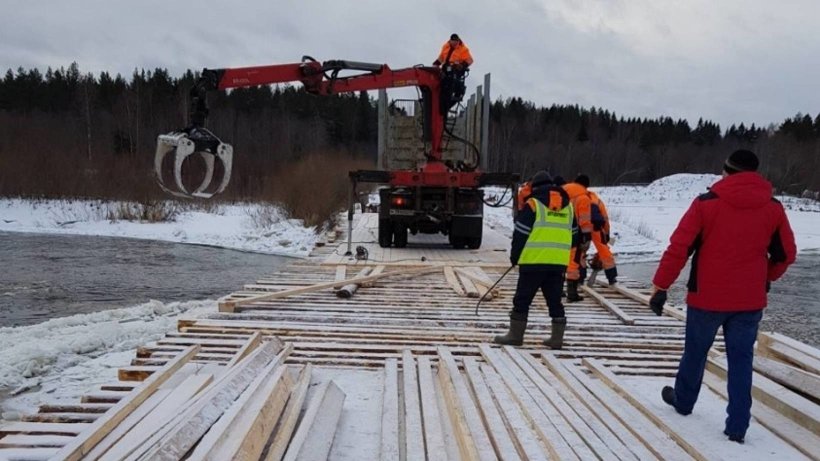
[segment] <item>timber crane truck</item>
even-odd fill
[[[449,69],[420,66],[395,70],[386,65],[342,60],[330,60],[321,63],[305,55],[299,63],[240,68],[204,69],[190,93],[190,126],[180,131],[159,136],[155,159],[155,170],[161,189],[176,196],[207,198],[224,191],[230,180],[233,149],[204,126],[208,115],[207,93],[216,90],[301,81],[308,93],[323,95],[401,87],[416,87],[420,90],[423,115],[423,137],[426,161],[414,169],[388,171],[376,170],[359,170],[348,173],[351,181],[348,216],[348,254],[351,249],[352,225],[356,188],[359,183],[374,183],[388,185],[379,189],[380,199],[378,240],[381,247],[403,247],[407,245],[408,233],[441,233],[449,236],[449,243],[456,248],[479,248],[482,240],[484,192],[480,187],[492,185],[509,187],[511,200],[515,201],[515,189],[519,175],[506,173],[485,173],[478,170],[479,150],[471,145],[475,163],[442,161],[442,148],[445,134],[458,141],[465,142],[449,130],[446,124],[450,107],[461,100],[464,87],[442,93],[442,83],[445,78],[453,78]],[[196,188],[190,191],[184,184],[182,170],[186,158],[198,153],[205,162],[204,178]],[[173,153],[173,182],[165,179],[164,167],[166,156]],[[221,161],[221,180],[214,181],[215,160]],[[340,76],[341,71],[357,71],[356,75]]]

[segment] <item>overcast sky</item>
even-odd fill
[[[339,59],[386,63],[395,68],[431,63],[450,33],[458,32],[475,56],[469,86],[480,85],[484,73],[492,73],[492,98],[519,96],[544,106],[554,103],[602,107],[624,116],[688,118],[694,125],[700,116],[728,125],[741,122],[768,125],[800,112],[816,116],[820,110],[820,0],[479,0],[423,1],[365,0],[259,0],[237,1],[79,0],[63,1],[1,0],[0,5],[0,68],[60,67],[77,60],[83,72],[107,71],[129,75],[134,68],[166,68],[178,76],[183,70],[296,62],[306,53],[320,60]]]

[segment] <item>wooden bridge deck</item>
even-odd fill
[[[725,403],[725,360],[720,340],[712,351],[700,400],[694,414],[683,418],[660,400],[660,387],[671,384],[683,346],[683,312],[667,306],[667,315],[658,318],[646,307],[647,295],[627,283],[589,288],[584,302],[567,304],[568,326],[564,350],[550,351],[538,343],[549,334],[549,321],[543,299],[536,299],[523,348],[492,347],[490,337],[506,329],[517,273],[511,272],[474,314],[476,301],[505,270],[506,252],[495,251],[504,237],[487,228],[488,246],[475,252],[436,248],[381,251],[371,244],[368,262],[344,258],[345,242],[332,238],[308,260],[294,263],[222,299],[219,311],[200,319],[180,319],[177,330],[139,348],[131,366],[119,370],[120,381],[86,394],[76,405],[43,406],[37,414],[0,426],[0,459],[168,459],[202,459],[641,459],[820,459],[820,351],[777,334],[761,333],[758,343],[752,424],[744,446],[728,442],[722,434]],[[341,286],[364,277],[350,299],[335,296]],[[364,238],[373,217],[365,216],[354,229],[354,240]]]

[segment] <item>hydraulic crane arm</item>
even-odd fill
[[[442,76],[440,69],[433,67],[416,67],[394,70],[385,64],[379,64],[340,60],[332,60],[321,63],[306,55],[300,63],[238,68],[214,69],[204,69],[199,79],[191,91],[190,126],[179,132],[159,136],[157,152],[155,156],[155,168],[161,187],[172,194],[187,197],[194,196],[206,198],[223,191],[229,182],[232,159],[232,147],[224,143],[204,126],[209,115],[207,96],[210,91],[279,83],[300,82],[310,94],[329,95],[350,92],[412,86],[421,88],[423,94],[429,99],[430,107],[438,108]],[[427,110],[425,123],[429,128],[430,151],[427,155],[430,169],[440,172],[447,171],[441,162],[441,145],[446,117],[437,110]],[[192,193],[188,192],[182,182],[182,165],[185,158],[198,152],[205,161],[207,170],[203,181]],[[174,173],[177,191],[171,190],[162,179],[162,167],[165,156],[175,150]],[[213,192],[207,192],[213,178],[215,157],[222,162],[225,171],[219,185]],[[365,73],[348,76],[340,76],[341,71],[360,71]]]

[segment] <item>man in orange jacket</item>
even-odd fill
[[[577,302],[583,299],[578,293],[578,286],[583,283],[586,276],[586,253],[592,240],[592,234],[594,229],[591,219],[591,201],[585,187],[578,183],[576,178],[576,182],[567,183],[562,186],[569,196],[574,209],[577,224],[579,229],[577,242],[573,242],[569,263],[566,274],[567,284],[567,302]]]
[[[609,247],[610,233],[610,225],[607,210],[604,203],[595,192],[588,190],[590,182],[588,175],[581,174],[576,178],[575,182],[583,187],[590,199],[590,219],[593,227],[593,231],[591,235],[592,243],[595,247],[598,254],[598,258],[602,264],[605,274],[610,285],[617,283],[617,270],[614,257]]]
[[[462,100],[466,91],[465,79],[468,68],[474,62],[469,49],[463,42],[457,34],[452,34],[449,39],[442,47],[438,57],[432,65],[441,67],[443,74],[443,78],[441,84],[441,92],[440,109],[441,113],[446,115],[449,111],[451,107]]]

